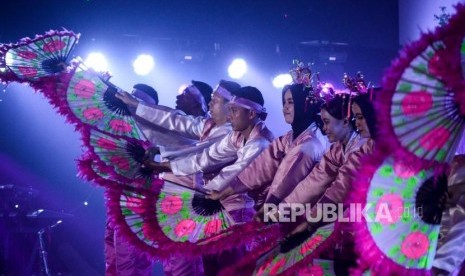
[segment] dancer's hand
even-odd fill
[[[128,107],[137,108],[139,101],[130,94],[126,92],[121,92],[123,93],[117,93],[116,92],[115,97],[119,99],[127,105]]]

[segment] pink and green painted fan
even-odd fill
[[[90,152],[86,152],[82,157],[77,160],[78,176],[82,179],[107,188],[122,187],[150,188],[154,188],[162,184],[159,179],[155,177],[148,177],[136,178],[134,182],[129,182],[129,179],[126,179],[120,176],[116,177],[112,167],[106,165],[106,163],[96,159],[94,154]]]
[[[82,70],[78,69],[73,72],[67,88],[66,95],[67,102],[71,111],[78,120],[85,125],[92,127],[108,133],[120,136],[124,136],[140,140],[145,138],[136,123],[134,118],[125,104],[115,96],[120,89],[106,81],[102,75],[91,70]]]
[[[205,198],[205,194],[199,193],[180,185],[176,185],[166,180],[157,199],[156,206],[156,213],[158,224],[165,235],[170,239],[176,242],[186,242],[195,243],[203,239],[209,238],[214,235],[230,227],[234,222],[219,201]]]
[[[131,230],[126,232],[130,239],[138,239],[135,227],[130,225],[136,216],[143,220],[137,219],[142,225],[145,237],[148,238],[163,250],[156,250],[148,245],[140,249],[149,253],[156,258],[165,258],[172,255],[199,256],[205,254],[213,254],[244,245],[253,243],[256,238],[269,237],[277,234],[277,229],[268,231],[257,231],[257,223],[250,223],[249,228],[239,224],[235,224],[228,212],[224,209],[220,202],[207,199],[202,191],[164,180],[164,184],[155,193],[153,189],[135,189],[131,188],[117,189],[110,189],[112,194],[109,198],[108,205],[111,210],[110,215],[114,217],[119,226]],[[125,189],[141,195],[134,194],[131,196],[143,199],[138,206],[144,209],[137,213],[128,211],[126,200],[123,195]]]
[[[18,43],[14,44],[4,44],[0,45],[0,54],[7,68],[13,72],[17,76],[19,81],[23,80],[34,81],[41,77],[53,75],[62,72],[67,68],[71,51],[78,42],[80,34],[76,34],[71,31],[64,30],[62,31],[51,30],[43,35],[37,35],[34,39],[24,38]]]
[[[368,269],[377,275],[422,275],[428,272],[431,268],[436,249],[443,207],[440,200],[447,192],[447,178],[443,175],[437,177],[432,169],[426,170],[421,169],[417,164],[403,161],[390,157],[385,158],[381,154],[366,159],[365,166],[356,179],[354,185],[355,189],[349,197],[353,199],[349,202],[362,204],[362,208],[366,208],[366,215],[353,224],[356,249],[360,254],[360,270]]]
[[[156,238],[147,226],[149,226],[143,221],[146,214],[147,207],[145,205],[152,200],[156,199],[155,193],[146,190],[144,194],[136,189],[129,187],[117,187],[106,190],[107,205],[110,216],[126,239],[141,250],[148,253],[153,256],[164,258],[168,257],[171,254],[165,250],[161,250]]]
[[[332,234],[334,229],[332,228],[323,227],[319,229],[302,243],[302,244],[284,253],[280,252],[280,246],[275,247],[272,251],[262,256],[256,263],[256,267],[254,270],[253,275],[277,275],[286,273],[297,264],[300,262],[304,262],[309,265],[304,265],[310,269],[314,257],[317,257],[320,247]]]
[[[148,144],[139,140],[120,137],[115,137],[103,132],[96,130],[92,130],[82,129],[82,138],[87,147],[89,148],[88,157],[92,162],[83,167],[80,173],[91,179],[95,179],[95,175],[96,171],[105,174],[107,179],[110,178],[115,182],[124,185],[139,188],[153,188],[157,182],[158,176],[152,169],[142,166]]]
[[[314,261],[321,253],[326,251],[334,245],[335,237],[334,225],[332,224],[320,228],[296,246],[285,246],[286,240],[281,237],[265,240],[258,246],[249,252],[236,264],[223,270],[224,275],[244,274],[245,275],[307,275],[308,271],[318,271],[321,269],[314,267],[314,269],[311,268],[317,264]],[[283,246],[289,248],[283,251]],[[326,273],[330,271],[329,266],[328,270],[324,270]],[[320,268],[326,267],[328,265],[324,265]]]
[[[387,72],[383,81],[383,90],[377,102],[381,108],[380,117],[380,129],[385,131],[382,141],[394,148],[401,148],[407,155],[416,157],[424,166],[440,165],[450,162],[455,153],[455,150],[465,126],[465,84],[460,65],[462,43],[465,33],[465,9],[463,5],[458,5],[456,14],[445,28],[439,28],[433,33],[425,33],[419,40],[404,48],[398,59],[394,61]]]
[[[300,271],[298,275],[319,276],[331,276],[336,275],[336,273],[334,267],[334,261],[330,260],[320,259],[314,259],[311,265],[305,269]]]

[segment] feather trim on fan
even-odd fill
[[[144,210],[148,210],[144,205],[152,200],[155,200],[155,193],[147,190],[145,191],[144,195],[137,193],[137,189],[128,187],[113,187],[110,189],[105,189],[105,195],[108,214],[111,221],[118,229],[123,237],[134,246],[144,253],[159,260],[164,260],[171,256],[171,254],[159,246],[155,238],[150,231],[148,231],[143,219],[147,214]],[[123,209],[120,204],[124,199],[125,201]],[[142,200],[145,196],[149,200]]]
[[[405,47],[386,73],[383,82],[383,91],[377,99],[376,105],[380,111],[379,118],[380,129],[379,142],[391,148],[402,148],[399,158],[409,157],[421,163],[421,167],[434,167],[439,173],[448,168],[446,164],[452,156],[464,124],[464,108],[455,106],[458,98],[463,97],[464,93],[460,65],[460,47],[465,31],[465,6],[460,4],[457,7],[457,13],[445,28],[439,28],[433,33],[426,33],[422,35],[421,39]],[[421,129],[430,128],[430,132],[424,133],[418,137],[409,136],[413,132],[411,128],[397,134],[391,119],[399,112],[409,114],[397,119],[399,128],[410,120],[417,123],[409,127]],[[435,97],[441,97],[445,99],[444,106],[439,106]],[[427,119],[434,120],[435,116],[439,125],[428,125]],[[399,139],[410,139],[411,144],[402,144]],[[419,83],[410,77],[415,75],[420,76]],[[431,95],[421,91],[427,89],[432,90]],[[395,93],[406,96],[393,97]],[[392,109],[393,104],[397,105],[396,109]],[[405,93],[413,89],[409,95]],[[424,114],[430,114],[429,118]],[[453,91],[454,95],[449,94]],[[444,122],[439,121],[443,118]]]
[[[319,229],[298,246],[285,253],[280,253],[280,249],[284,241],[282,237],[273,240],[269,240],[260,247],[249,252],[236,264],[221,271],[220,275],[236,275],[240,274],[251,275],[299,275],[310,269],[314,259],[319,257],[323,253],[334,248],[336,242],[339,238],[339,227],[336,225],[334,230],[329,230],[325,227]]]
[[[74,70],[66,88],[66,101],[67,107],[66,111],[71,113],[68,115],[87,128],[92,128],[120,136],[124,136],[137,139],[145,139],[134,118],[126,105],[119,99],[115,95],[121,90],[103,78],[105,77],[90,70]]]
[[[67,68],[71,51],[78,42],[80,35],[67,30],[59,31],[55,30],[51,30],[42,35],[37,35],[32,39],[26,37],[20,40],[20,42],[13,44],[0,44],[0,56],[2,56],[5,66],[18,77],[13,79],[11,75],[7,75],[8,79],[1,79],[4,81],[17,81],[21,82],[25,80],[33,82],[41,77],[53,75],[65,71]]]
[[[143,222],[145,236],[150,238],[162,250],[156,250],[145,243],[137,242],[139,248],[157,259],[165,259],[173,255],[188,258],[209,254],[213,254],[245,245],[253,244],[257,239],[272,238],[279,235],[279,228],[266,226],[257,222],[250,222],[245,224],[229,225],[223,224],[226,222],[225,218],[229,216],[224,210],[211,216],[219,205],[213,203],[213,210],[210,203],[194,195],[197,193],[188,188],[179,187],[182,198],[166,194],[162,187],[159,192],[137,189],[132,190],[144,198],[142,205],[144,209],[141,213],[140,218]],[[111,189],[107,204],[111,214],[118,226],[126,229],[125,236],[132,240],[137,239],[137,235],[132,232],[125,217],[125,211],[120,201],[123,190],[119,189]],[[177,216],[182,220],[172,223],[177,225],[169,226],[170,220]],[[194,234],[197,223],[203,224],[202,229]],[[190,206],[186,202],[197,201],[196,207]],[[166,215],[157,211],[161,208],[172,215]],[[159,225],[159,220],[164,221],[164,226]],[[223,219],[217,216],[222,213]],[[166,227],[171,227],[172,231]]]
[[[132,187],[150,189],[155,189],[163,183],[153,171],[152,169],[141,167],[145,151],[149,146],[149,142],[144,142],[134,139],[119,137],[115,137],[109,134],[95,130],[91,130],[83,128],[81,137],[85,145],[89,150],[87,154],[90,159],[92,159],[98,169],[105,174],[109,174],[111,179],[115,181]],[[83,174],[89,173],[88,178],[93,178],[93,173],[88,168],[82,167],[85,169],[79,172]]]
[[[427,245],[426,249],[422,247],[421,252],[408,251],[408,243],[412,241],[423,241],[425,234],[419,232],[424,230],[422,224],[427,226],[428,222],[417,223],[403,213],[399,216],[395,212],[392,218],[394,223],[370,222],[371,227],[364,216],[361,217],[361,221],[350,223],[352,230],[355,234],[355,247],[358,258],[358,268],[352,272],[356,275],[361,275],[364,271],[368,269],[377,275],[423,275],[428,274],[431,263],[427,260],[434,253],[437,240],[437,231],[439,227],[431,225],[433,231],[429,235],[425,241],[419,245]],[[347,202],[360,204],[365,207],[370,194],[377,193],[380,198],[378,202],[388,202],[389,209],[393,210],[401,205],[407,208],[409,204],[407,201],[401,201],[400,198],[410,198],[410,193],[416,193],[415,188],[411,185],[418,183],[409,177],[422,169],[417,164],[407,167],[394,163],[391,170],[380,166],[387,160],[385,153],[376,150],[373,155],[363,157],[362,161],[364,165],[359,172],[353,183],[353,188],[348,196]],[[379,237],[375,238],[372,233],[375,228],[388,233],[395,223],[404,223],[412,227],[400,236],[399,235],[386,238],[391,240],[391,251],[398,247],[399,253],[387,252],[382,249],[378,246],[376,241]],[[384,189],[371,187],[373,181],[376,173],[388,177],[394,173],[398,177],[391,179],[398,185],[404,185],[401,183],[408,183],[403,188],[403,195],[398,197],[390,196],[391,191]],[[401,245],[396,243],[399,237],[403,240]],[[401,259],[393,260],[389,255],[396,256]],[[422,179],[426,176],[422,171],[419,174]],[[410,265],[408,267],[403,264],[408,261]],[[395,160],[390,156],[388,160]],[[431,171],[430,175],[435,175]],[[370,211],[366,213],[370,216]],[[421,268],[412,268],[416,266]],[[413,208],[416,206],[409,206]]]

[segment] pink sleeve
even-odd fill
[[[258,157],[254,159],[252,163],[247,166],[238,176],[238,180],[244,185],[251,190],[259,189],[270,185],[273,179],[284,154],[283,136],[282,136],[274,140]]]
[[[361,159],[364,155],[372,153],[374,142],[371,138],[361,146],[359,150],[353,152],[349,155],[347,161],[340,167],[336,178],[330,187],[326,191],[324,195],[331,200],[336,203],[343,203],[352,183],[353,175],[360,169],[361,165]]]
[[[299,182],[303,180],[320,160],[323,153],[323,147],[319,141],[315,139],[310,139],[310,140],[295,147],[289,151],[283,159],[278,168],[271,185],[268,195],[268,197],[273,196],[282,200],[292,192]]]
[[[320,198],[328,187],[334,180],[337,176],[339,167],[343,164],[342,153],[342,148],[339,142],[331,145],[329,151],[324,154],[321,161],[313,169],[308,176],[307,175],[283,201],[287,203],[314,203]]]

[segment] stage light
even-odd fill
[[[154,67],[155,64],[152,56],[146,54],[142,54],[137,57],[133,63],[133,67],[136,74],[144,76],[150,73]]]
[[[85,201],[82,203],[86,206],[88,206],[88,202],[86,201]]]
[[[279,74],[273,79],[272,83],[275,88],[282,88],[286,85],[291,83],[292,82],[292,78],[290,74]]]
[[[228,68],[228,72],[229,76],[230,77],[234,79],[239,79],[243,77],[247,71],[247,65],[244,59],[235,59],[230,65]]]
[[[108,71],[108,63],[105,57],[102,53],[90,53],[84,62],[86,66],[87,66],[94,69],[95,71],[102,72]]]

